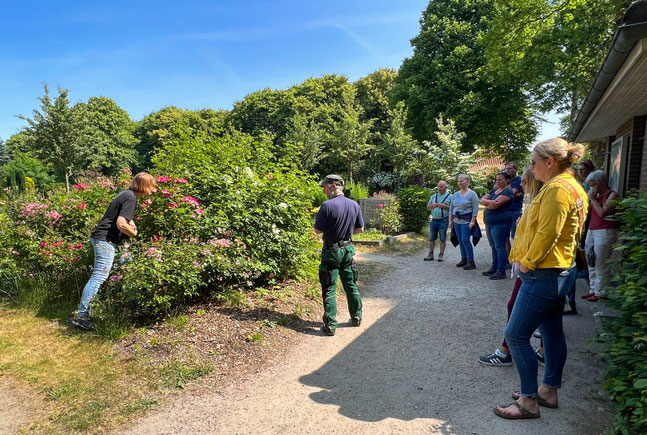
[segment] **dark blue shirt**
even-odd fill
[[[355,228],[365,227],[360,208],[357,202],[340,195],[323,203],[318,212],[315,222],[314,227],[323,232],[323,237],[325,242],[334,243],[343,240],[350,240]]]
[[[495,200],[500,196],[506,196],[511,199],[496,209],[485,209],[484,214],[484,223],[487,225],[491,225],[507,223],[512,223],[513,217],[512,203],[514,195],[511,188],[509,186],[498,194],[495,193],[497,189],[492,189],[489,193],[489,200]]]
[[[518,176],[512,180],[509,185],[510,189],[515,189],[522,193],[518,197],[514,195],[512,202],[512,211],[515,212],[520,213],[522,209],[523,205],[523,189],[521,185],[521,178],[522,177]]]

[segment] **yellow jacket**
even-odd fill
[[[584,190],[571,173],[563,173],[548,181],[533,200],[523,214],[519,222],[509,257],[510,262],[522,264],[532,270],[539,268],[569,268],[573,264],[578,234],[578,223],[579,215],[575,200],[567,188],[558,181],[560,178],[570,183],[580,196],[583,202],[584,217],[588,209],[588,197]]]

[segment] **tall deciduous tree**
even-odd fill
[[[483,67],[486,63],[484,38],[495,13],[494,0],[434,0],[429,3],[420,20],[420,33],[410,41],[414,49],[413,56],[404,60],[394,86],[393,97],[395,101],[405,101],[408,109],[408,124],[415,138],[422,141],[432,138],[437,129],[436,118],[441,113],[454,120],[458,129],[466,134],[463,144],[466,149],[472,149],[477,146],[496,149],[506,154],[526,148],[536,135],[537,130],[529,109],[529,99],[520,84],[504,77],[492,77],[485,72]]]
[[[570,128],[598,70],[603,62],[618,21],[631,2],[626,0],[494,0],[496,14],[485,40],[487,47],[488,69],[501,77],[511,77],[523,84],[541,111],[546,112],[552,110],[565,114],[566,128]]]
[[[85,128],[81,111],[75,111],[69,105],[68,90],[58,87],[59,95],[52,101],[49,95],[48,85],[44,83],[44,95],[38,98],[41,104],[40,110],[34,109],[33,118],[19,117],[29,124],[24,130],[26,134],[26,145],[42,162],[49,164],[63,175],[68,193],[71,177],[85,167],[93,151],[91,147],[85,141]]]
[[[333,157],[341,161],[346,167],[349,177],[349,183],[354,183],[353,174],[362,166],[362,160],[366,155],[375,146],[369,143],[370,133],[370,123],[360,122],[360,110],[356,109],[352,104],[341,111],[342,120],[336,125],[336,129],[332,135],[332,145]]]
[[[388,111],[390,122],[388,129],[384,132],[381,154],[387,157],[393,166],[393,172],[399,175],[404,175],[415,161],[420,149],[417,142],[409,135],[405,126],[407,113],[403,102],[398,102],[394,108]]]
[[[311,120],[309,121],[304,113],[296,113],[291,120],[291,126],[288,131],[286,138],[286,147],[294,154],[293,159],[295,160],[298,167],[306,172],[312,170],[321,159],[327,157],[327,154],[323,152],[323,145],[325,140],[324,135],[317,125]]]

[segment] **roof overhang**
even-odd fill
[[[647,38],[643,38],[635,44],[629,55],[587,117],[575,139],[576,142],[589,142],[615,135],[618,128],[633,117],[647,114]]]
[[[569,137],[571,141],[583,142],[601,139],[615,135],[617,128],[633,117],[647,114],[647,0],[638,0],[628,8],[623,18],[623,24],[619,26],[615,34],[609,51],[579,112]]]

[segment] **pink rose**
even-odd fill
[[[86,209],[87,205],[86,203],[82,203],[78,205],[78,208],[82,210],[85,209]]]

